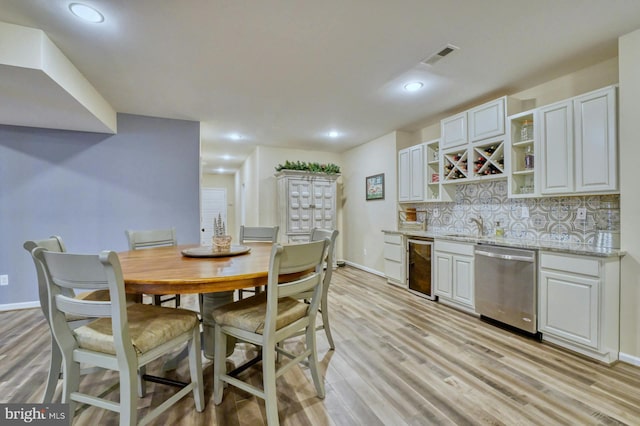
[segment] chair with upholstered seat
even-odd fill
[[[48,403],[52,402],[57,384],[60,377],[62,362],[62,354],[52,334],[51,333],[50,363],[48,377],[43,397],[43,403]],[[37,276],[38,291],[40,306],[49,327],[51,327],[49,314],[48,293],[45,274],[39,261],[38,263],[33,257]],[[59,252],[65,252],[66,249],[61,237],[57,236],[53,236],[47,239],[31,241],[31,240],[25,242],[23,246],[29,253],[31,258],[31,252],[37,247],[42,247],[50,251]],[[64,288],[64,292],[67,296],[100,301],[109,301],[109,295],[107,290],[98,290],[90,292],[86,292],[76,295],[73,290]],[[83,317],[71,316],[65,317],[71,328],[76,328],[86,323],[90,320]]]
[[[130,250],[135,250],[147,248],[166,246],[176,246],[177,242],[176,233],[174,228],[167,229],[160,229],[136,231],[130,230],[125,230]],[[175,294],[163,299],[162,295],[153,295],[153,304],[158,305],[175,300],[175,306],[180,307],[180,294]]]
[[[138,396],[136,392],[138,370],[165,354],[170,353],[187,343],[189,348],[189,362],[191,381],[144,417],[140,422],[145,424],[157,417],[177,401],[192,391],[197,412],[204,411],[204,401],[200,345],[199,321],[196,313],[186,310],[139,304],[126,304],[123,275],[117,254],[112,251],[104,251],[98,255],[76,254],[52,252],[38,246],[32,253],[33,257],[40,262],[46,277],[52,330],[63,356],[64,381],[62,403],[69,403],[70,415],[69,423],[73,422],[76,403],[88,404],[120,413],[120,426],[137,424]],[[80,363],[119,371],[120,383],[120,400],[117,402],[79,392]],[[111,301],[101,302],[74,299],[66,294],[70,288],[89,289],[95,288],[108,290]],[[90,316],[99,318],[73,330],[65,319],[66,315]]]
[[[212,314],[215,322],[214,401],[217,405],[222,401],[224,381],[265,400],[268,425],[279,425],[277,405],[276,378],[300,362],[307,361],[319,397],[324,398],[324,385],[320,373],[317,359],[315,322],[322,295],[322,274],[325,251],[329,244],[328,240],[292,245],[272,245],[266,292],[216,308]],[[263,385],[261,389],[233,377],[226,372],[226,355],[227,336],[231,336],[261,347]],[[305,349],[300,354],[291,354],[276,346],[278,342],[298,333],[301,328],[305,330]],[[276,370],[276,351],[289,357],[293,360]],[[298,300],[300,294],[312,293],[308,304]]]
[[[269,227],[248,227],[243,225],[240,227],[239,244],[243,244],[246,242],[267,242],[276,243],[278,238],[279,226]],[[238,289],[238,298],[242,301],[244,293],[256,294],[261,291],[261,287],[256,287],[253,289]]]

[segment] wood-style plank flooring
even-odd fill
[[[384,279],[351,267],[343,267],[335,271],[330,292],[331,317],[336,350],[331,352],[322,331],[318,336],[319,352],[326,383],[326,399],[317,399],[308,369],[297,366],[278,379],[279,415],[283,425],[579,425],[598,424],[607,425],[640,425],[640,368],[621,363],[605,366],[555,347],[509,332],[437,303],[420,298],[386,283]],[[39,309],[0,312],[0,402],[39,402],[47,375],[49,348],[49,332]],[[191,395],[185,398],[154,424],[161,425],[258,425],[266,423],[263,401],[232,387],[227,388],[221,406],[213,405],[211,362],[204,363],[206,410],[202,413],[195,412]],[[107,388],[107,398],[118,399],[117,373],[97,372],[83,377],[80,388],[97,392]],[[117,425],[118,416],[105,410],[86,408],[77,415],[75,425]],[[139,403],[141,416],[174,389],[166,386],[148,383],[148,395]],[[230,362],[236,364],[253,355],[253,348],[240,344]],[[169,372],[167,376],[188,381],[188,367],[185,359],[177,371]],[[260,384],[261,372],[259,365],[241,374],[246,379]],[[162,374],[159,360],[147,369],[152,374]],[[298,343],[294,340],[287,345],[294,350]],[[193,304],[195,297],[184,298]],[[60,397],[61,383],[55,397]]]

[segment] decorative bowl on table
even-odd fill
[[[214,236],[212,239],[212,248],[213,252],[226,252],[230,251],[231,244],[232,238],[230,235],[223,235],[219,236]]]

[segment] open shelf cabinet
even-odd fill
[[[508,188],[509,196],[515,198],[524,198],[537,196],[539,192],[536,175],[536,171],[537,165],[535,161],[537,150],[535,123],[537,122],[535,111],[528,111],[508,117],[509,131],[509,142],[507,147],[510,172],[510,177],[508,181]]]
[[[426,149],[426,182],[425,197],[426,201],[441,201],[440,176],[440,140],[434,140],[425,143]]]

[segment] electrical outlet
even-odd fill
[[[0,286],[7,286],[9,283],[9,279],[8,275],[0,275]]]
[[[364,256],[367,256],[367,250],[366,247],[363,251]]]
[[[521,218],[528,218],[530,217],[529,212],[529,210],[527,206],[523,206],[521,209]]]
[[[586,220],[586,208],[582,207],[583,208],[578,208],[577,211],[576,219],[581,220]]]

